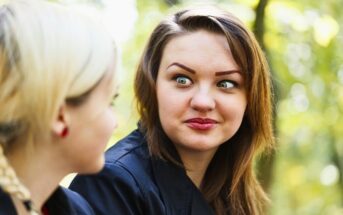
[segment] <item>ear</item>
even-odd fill
[[[54,135],[61,137],[65,137],[65,132],[68,131],[68,118],[67,116],[66,107],[64,103],[59,109],[57,116],[53,121],[52,124],[52,131]]]

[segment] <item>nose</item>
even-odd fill
[[[113,130],[117,129],[118,125],[117,120],[116,118],[113,126],[113,129],[111,130]]]
[[[113,129],[111,130],[113,130],[117,129],[118,125],[118,121],[116,116],[114,116],[113,123]]]
[[[205,112],[212,111],[215,107],[216,104],[214,99],[213,97],[208,89],[199,89],[193,96],[190,103],[191,108],[199,112]]]
[[[118,126],[118,121],[116,113],[112,110],[114,109],[108,109],[109,112],[107,116],[108,116],[107,120],[109,121],[107,121],[109,124],[109,128],[111,128],[112,133]]]

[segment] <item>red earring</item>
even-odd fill
[[[69,131],[67,127],[65,127],[61,133],[60,137],[61,136],[63,138],[64,138],[68,135]]]

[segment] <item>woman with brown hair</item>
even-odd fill
[[[204,7],[179,11],[161,22],[154,30],[145,49],[138,68],[135,81],[135,89],[140,117],[138,129],[134,131],[107,151],[105,168],[96,176],[77,176],[70,187],[85,197],[99,214],[195,214],[232,214],[236,215],[251,214],[255,215],[264,214],[263,210],[268,199],[255,177],[253,169],[253,160],[257,153],[273,146],[271,91],[270,75],[265,57],[253,35],[238,19],[228,12],[212,7]]]

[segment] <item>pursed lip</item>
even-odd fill
[[[192,118],[185,121],[185,122],[187,126],[193,129],[200,130],[208,130],[213,128],[218,122],[216,120],[208,118]]]

